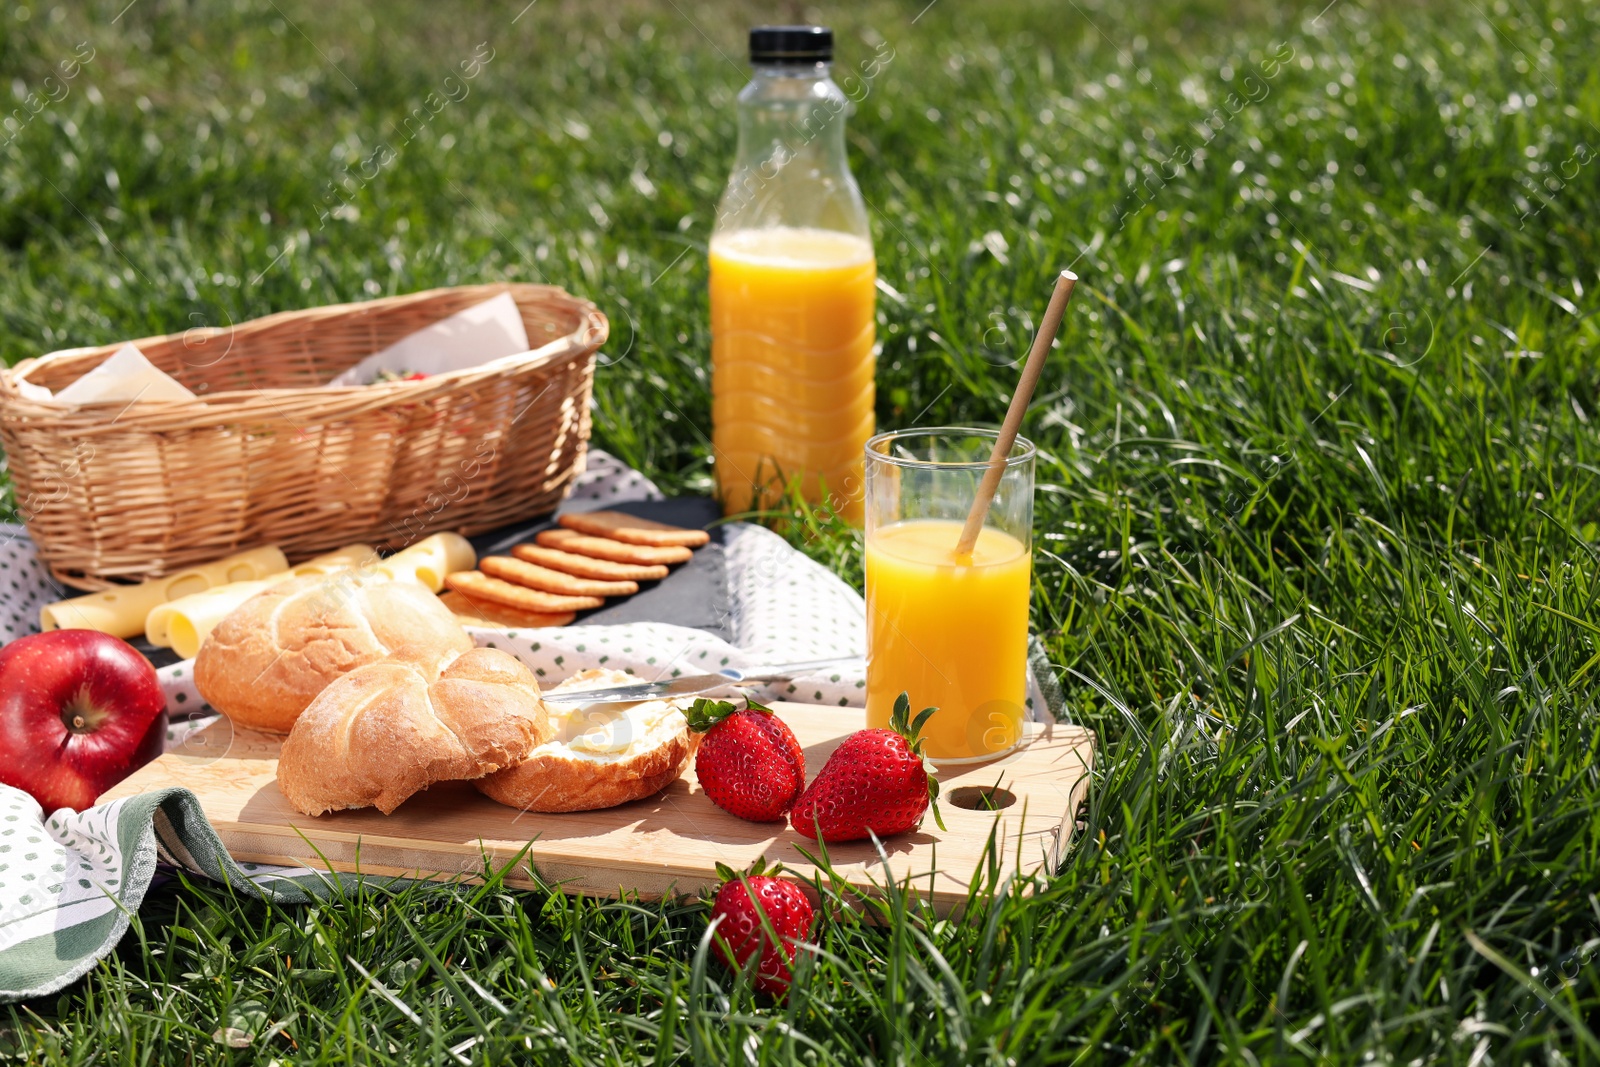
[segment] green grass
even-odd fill
[[[1041,447],[1034,620],[1062,673],[1074,716],[1099,731],[1098,769],[1076,849],[1054,877],[979,897],[967,922],[940,922],[898,901],[874,924],[828,911],[792,999],[775,1006],[707,962],[703,905],[592,901],[488,887],[367,890],[327,907],[271,907],[200,882],[158,888],[117,955],[61,996],[0,1014],[0,1054],[28,1063],[451,1062],[454,1045],[473,1063],[984,1063],[1140,1061],[1600,1062],[1600,847],[1597,323],[1600,90],[1593,58],[1600,10],[1579,2],[1388,5],[1344,0],[1328,10],[1251,3],[888,4],[784,14],[833,20],[845,65],[895,49],[851,123],[852,151],[872,213],[882,278],[879,424],[996,421],[1055,271],[1070,263],[1084,278],[1027,428]],[[709,479],[705,238],[730,154],[741,28],[765,15],[729,6],[595,7],[397,3],[382,11],[290,0],[200,4],[118,1],[0,13],[0,68],[31,87],[86,39],[96,57],[0,154],[0,355],[8,358],[375,294],[498,278],[546,279],[596,299],[613,318],[612,362],[598,378],[596,440],[674,491],[704,491]],[[480,76],[323,226],[325,185],[372,153],[482,40],[495,50]],[[850,531],[813,513],[784,525],[796,543],[855,580],[859,565]],[[1259,98],[1202,135],[1233,86]],[[211,1037],[228,1025],[258,1036],[238,1052]]]

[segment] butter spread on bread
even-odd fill
[[[678,702],[662,701],[585,706],[581,701],[581,691],[641,681],[625,672],[599,669],[580,672],[545,694],[554,734],[519,764],[473,782],[482,793],[503,804],[534,812],[571,812],[608,808],[652,795],[680,777],[694,750],[694,741]]]

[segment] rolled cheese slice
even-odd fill
[[[264,579],[232,583],[177,599],[157,606],[149,612],[145,625],[145,636],[150,643],[158,647],[172,647],[183,659],[195,656],[206,637],[225,616],[256,594],[278,582],[307,575],[322,575],[349,568],[370,565],[378,559],[375,551],[369,546],[356,544],[312,559]]]
[[[376,563],[379,558],[377,552],[370,546],[363,544],[353,544],[311,559],[291,567],[288,573],[294,576],[318,575],[329,574],[351,567],[364,567]]]
[[[374,568],[377,573],[384,574],[395,580],[411,580],[419,582],[437,594],[443,587],[445,577],[451,573],[473,569],[476,564],[476,553],[465,537],[453,532],[434,534],[383,560]]]
[[[40,613],[41,630],[76,628],[96,630],[121,638],[142,635],[150,611],[163,603],[219,586],[242,581],[257,580],[288,570],[288,560],[277,546],[264,546],[136,585],[117,587],[44,606]]]

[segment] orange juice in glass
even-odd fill
[[[940,708],[924,727],[925,753],[938,762],[981,761],[1006,752],[1021,741],[1027,671],[1034,446],[1017,438],[985,524],[970,555],[958,556],[955,547],[996,438],[992,431],[938,428],[881,434],[869,440],[865,452],[865,558],[868,634],[866,708],[868,726],[887,727],[896,697],[908,692],[913,714],[927,706]]]

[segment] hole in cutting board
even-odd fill
[[[1016,803],[1016,795],[1009,790],[996,786],[992,787],[962,786],[950,791],[944,799],[953,806],[969,810],[982,811],[1001,810]]]

